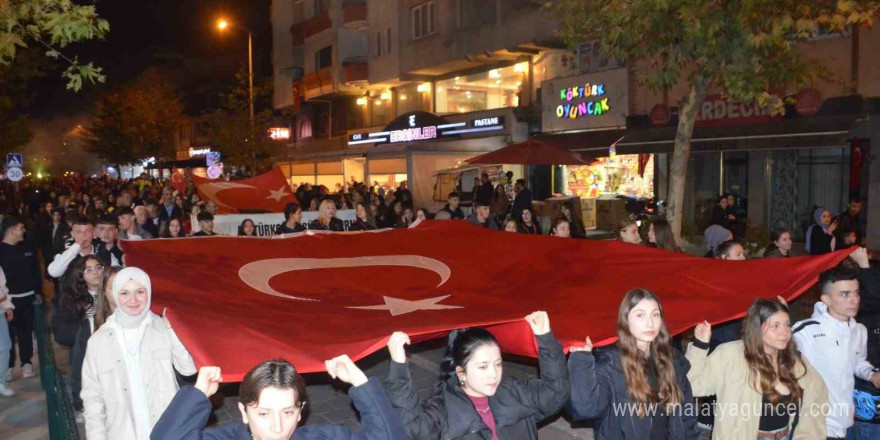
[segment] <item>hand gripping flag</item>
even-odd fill
[[[523,318],[532,311],[547,310],[554,333],[567,348],[589,336],[600,346],[615,341],[618,305],[626,292],[640,286],[659,295],[670,332],[681,332],[704,320],[717,323],[743,316],[754,298],[794,298],[815,282],[820,272],[837,264],[848,255],[848,250],[817,257],[738,261],[708,259],[616,242],[579,240],[491,231],[454,221],[427,221],[413,229],[342,233],[303,233],[284,239],[223,237],[136,241],[123,241],[127,264],[143,268],[152,278],[154,312],[166,311],[174,329],[199,365],[220,365],[227,380],[238,380],[255,364],[274,357],[288,358],[302,372],[323,371],[323,360],[345,353],[356,360],[383,348],[393,330],[409,332],[414,342],[439,336],[454,328],[488,326],[508,353],[536,356],[535,340]]]
[[[224,214],[244,212],[282,212],[287,203],[298,201],[290,187],[282,171],[277,167],[270,171],[249,179],[232,181],[214,180],[193,176],[193,181],[201,199],[213,201],[217,205],[219,214]]]

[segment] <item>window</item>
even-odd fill
[[[376,56],[379,57],[382,55],[382,41],[381,36],[382,38],[382,33],[377,31],[376,36]]]
[[[524,62],[518,64],[464,76],[455,77],[437,82],[435,90],[436,106],[436,113],[440,114],[461,113],[510,107],[518,107],[523,85],[528,79],[528,63]]]
[[[417,39],[425,37],[435,33],[436,32],[434,23],[435,1],[430,1],[414,7],[411,9],[412,33],[413,39]]]
[[[323,68],[332,66],[332,45],[321,49],[315,53],[315,71]]]
[[[391,31],[391,27],[387,28],[387,39],[386,37],[387,43],[387,48],[386,53],[390,53],[392,50]]]

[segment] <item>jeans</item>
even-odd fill
[[[5,376],[8,369],[8,358],[10,355],[10,351],[12,347],[12,343],[10,338],[8,325],[0,324],[0,385],[6,384]],[[3,314],[1,319],[5,320],[5,314]]]
[[[853,433],[853,438],[856,440],[869,440],[880,439],[880,423],[873,423],[855,420],[854,425],[851,429]]]
[[[35,310],[34,306],[35,296],[31,295],[23,298],[11,298],[12,302],[15,307],[13,319],[9,324],[9,331],[10,339],[14,345],[17,342],[21,359],[21,365],[31,364],[33,355],[33,339],[35,320]],[[14,369],[16,358],[14,346],[10,345],[8,366]]]

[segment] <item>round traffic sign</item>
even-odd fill
[[[213,165],[209,167],[208,166],[207,173],[208,177],[212,179],[214,179],[218,178],[222,174],[222,170],[221,166],[217,165]]]
[[[12,168],[8,168],[6,175],[9,180],[15,182],[21,181],[24,176],[22,171],[21,168],[13,167]]]

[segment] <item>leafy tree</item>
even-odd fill
[[[222,107],[206,113],[204,122],[206,135],[211,139],[215,150],[221,152],[224,164],[243,167],[257,173],[271,169],[275,158],[284,150],[285,142],[271,140],[268,136],[268,129],[273,126],[274,119],[270,101],[273,91],[271,79],[267,78],[257,82],[254,89],[255,110],[253,126],[250,121],[249,108],[248,77],[246,73],[240,72],[236,75],[238,84],[220,96],[223,103]]]
[[[92,63],[82,64],[75,58],[69,58],[59,51],[72,43],[98,38],[103,39],[109,30],[109,23],[98,16],[94,5],[79,5],[70,0],[0,0],[0,65],[6,66],[13,62],[22,48],[35,44],[46,49],[46,56],[66,61],[69,65],[62,75],[68,80],[67,89],[80,90],[84,81],[94,82],[104,82],[105,78],[100,67],[96,67]]]
[[[174,91],[154,69],[145,73],[134,82],[107,93],[97,100],[95,114],[86,132],[86,150],[95,154],[108,163],[119,165],[131,164],[137,160],[152,157],[159,159],[173,158],[176,153],[176,135],[185,118],[181,100]]]
[[[571,45],[587,40],[598,40],[605,54],[618,59],[626,59],[640,70],[640,80],[656,91],[667,89],[685,80],[690,90],[682,100],[674,147],[669,194],[669,218],[676,236],[680,235],[686,171],[697,110],[710,89],[717,89],[730,98],[744,102],[757,100],[779,112],[784,111],[781,99],[768,93],[777,86],[800,86],[817,77],[828,78],[827,70],[819,63],[805,58],[795,50],[794,43],[814,37],[821,31],[842,32],[849,26],[870,25],[880,10],[880,2],[874,0],[548,0],[543,3],[559,20],[563,37]]]

